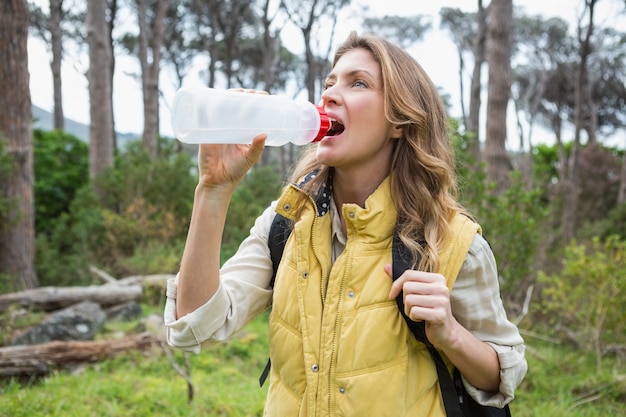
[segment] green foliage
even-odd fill
[[[176,152],[173,142],[162,140],[158,158],[152,158],[139,141],[130,143],[124,152],[117,156],[114,168],[107,171],[95,182],[104,198],[98,209],[102,223],[101,238],[96,245],[89,246],[90,253],[100,266],[108,270],[115,276],[151,273],[171,273],[176,271],[188,225],[196,179],[192,174],[194,165],[189,155]]]
[[[503,280],[501,289],[508,294],[515,294],[532,274],[532,262],[541,235],[537,230],[546,212],[542,198],[542,191],[535,189],[528,189],[519,172],[512,172],[508,189],[499,196],[495,193],[493,184],[488,184],[486,180],[486,172],[483,165],[476,165],[467,151],[468,137],[457,136],[456,144],[458,164],[457,171],[460,181],[460,199],[476,218],[483,228],[483,234],[490,243],[497,261],[499,273]]]
[[[101,221],[95,196],[90,193],[88,167],[88,146],[72,135],[57,131],[43,131],[35,129],[33,133],[34,153],[34,183],[36,238],[36,268],[41,285],[89,284],[91,279],[88,268],[89,259],[85,250],[92,242],[97,241],[97,232]]]
[[[584,349],[595,352],[599,368],[607,344],[626,344],[626,240],[621,240],[616,236],[610,236],[605,241],[595,237],[588,247],[574,242],[566,247],[561,274],[549,275],[540,272],[538,279],[543,286],[542,295],[541,312],[548,321],[549,326],[555,333],[564,332],[574,336],[577,343]]]
[[[516,417],[560,416],[575,417],[597,417],[626,415],[626,378],[624,366],[618,358],[609,358],[603,365],[600,372],[596,371],[595,357],[591,354],[584,354],[578,350],[559,345],[539,342],[527,337],[527,359],[529,368],[525,379],[517,390],[515,399],[511,405],[512,415]]]
[[[536,184],[550,184],[557,181],[559,177],[558,168],[559,160],[558,149],[556,145],[537,144],[533,149],[533,182]],[[571,148],[570,144],[567,148]]]
[[[187,400],[187,386],[185,380],[175,371],[157,345],[148,355],[131,353],[86,367],[78,372],[55,372],[37,383],[25,385],[12,380],[0,386],[0,416],[23,417],[31,416],[66,417],[100,416],[117,417],[153,416],[208,417],[236,416],[247,417],[262,416],[267,387],[259,389],[258,378],[264,367],[269,350],[268,341],[267,314],[262,314],[229,342],[206,347],[200,355],[190,355],[189,359],[195,396],[191,404]],[[174,358],[179,364],[183,360],[181,351],[172,351]]]
[[[128,144],[125,151],[116,157],[114,170],[108,170],[98,181],[98,186],[102,187],[105,197],[104,205],[110,209],[120,213],[141,199],[153,206],[161,208],[178,217],[189,218],[193,193],[197,180],[193,175],[195,164],[187,153],[178,153],[172,140],[161,139],[159,146],[159,155],[155,158],[151,157],[141,141],[135,141]]]
[[[232,198],[227,217],[224,232],[221,257],[222,262],[234,254],[240,243],[249,233],[254,221],[271,202],[279,196],[281,185],[279,176],[271,166],[252,169],[237,188]]]
[[[36,233],[52,234],[58,217],[67,212],[77,190],[86,185],[89,181],[88,160],[88,145],[71,135],[58,131],[43,131],[36,128],[33,132],[34,152],[34,182],[36,225]]]
[[[87,366],[74,372],[57,371],[38,382],[20,383],[14,380],[0,384],[0,417],[25,417],[37,416],[60,417],[106,416],[111,417],[159,417],[165,414],[174,417],[245,417],[262,416],[268,384],[259,390],[258,379],[267,359],[268,349],[267,312],[254,320],[229,342],[204,348],[200,355],[190,355],[189,359],[195,396],[191,404],[187,400],[187,388],[185,380],[176,373],[159,348],[155,347],[149,354],[128,353],[114,359]],[[624,366],[617,358],[607,358],[600,373],[596,373],[594,357],[563,346],[536,342],[529,338],[528,374],[516,393],[516,397],[511,406],[513,416],[520,417],[553,416],[588,417],[620,416],[626,414],[626,382]],[[174,358],[180,364],[183,360],[181,351],[172,351]]]
[[[612,235],[618,235],[622,240],[626,240],[626,202],[613,208],[604,218],[597,221],[584,224],[579,233],[579,237],[589,239],[595,236],[605,239]]]
[[[177,270],[188,223],[196,179],[193,172],[194,164],[189,155],[177,153],[172,142],[162,141],[158,158],[151,158],[139,141],[130,144],[125,152],[117,156],[115,167],[107,171],[95,182],[87,182],[87,173],[77,168],[87,156],[73,138],[52,132],[41,136],[35,145],[44,149],[38,149],[41,176],[50,178],[42,179],[36,193],[40,207],[37,220],[44,224],[37,235],[37,271],[42,285],[84,285],[93,281],[88,266],[94,264],[117,276],[173,272]],[[63,164],[55,165],[56,159],[65,160]],[[56,201],[55,196],[63,196],[62,201]],[[49,159],[47,154],[59,154]],[[82,189],[75,184],[83,184]]]
[[[91,248],[96,248],[102,241],[105,231],[103,224],[102,210],[92,187],[89,183],[77,191],[67,211],[62,213],[51,221],[49,233],[41,233],[36,236],[36,263],[37,273],[42,286],[86,285],[92,282],[92,277],[89,271],[90,262],[98,263]]]
[[[72,136],[54,132],[36,131],[35,147],[37,180],[35,191],[37,206],[37,271],[42,285],[86,285],[94,280],[88,266],[94,264],[115,276],[142,274],[174,273],[178,270],[186,236],[197,178],[195,163],[189,154],[177,152],[173,141],[161,140],[158,157],[152,158],[139,141],[130,143],[124,152],[117,155],[114,166],[93,182],[88,182],[87,147]],[[234,194],[224,233],[224,257],[232,255],[262,210],[280,193],[280,179],[270,167],[253,169]]]

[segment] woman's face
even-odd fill
[[[326,80],[326,86],[322,98],[322,104],[331,119],[335,121],[328,133],[318,144],[317,158],[320,163],[330,166],[347,174],[369,175],[382,169],[387,174],[390,166],[394,140],[402,135],[401,129],[391,124],[384,115],[383,81],[380,67],[368,50],[357,48],[347,52],[339,59]]]

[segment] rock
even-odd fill
[[[130,321],[140,317],[142,313],[142,309],[140,304],[134,301],[129,302],[120,304],[106,309],[105,311],[107,319],[108,320]]]
[[[55,312],[48,316],[45,320],[31,328],[14,339],[10,345],[28,345],[45,343],[53,341],[89,340],[93,340],[98,331],[101,329],[106,319],[106,315],[98,303],[89,301],[85,301]]]

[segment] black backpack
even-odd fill
[[[503,408],[499,408],[480,405],[467,393],[461,379],[460,372],[455,368],[452,377],[443,359],[437,350],[426,338],[424,322],[416,322],[410,319],[404,312],[403,296],[402,291],[396,298],[399,310],[416,339],[426,345],[436,366],[441,391],[447,417],[512,417],[508,404]],[[268,241],[273,267],[273,275],[269,286],[273,287],[278,266],[282,258],[284,246],[292,230],[291,221],[280,214],[276,214],[271,226]],[[392,249],[393,280],[397,279],[409,268],[409,264],[406,260],[412,258],[400,238],[396,235],[393,240]],[[262,387],[270,371],[271,363],[269,359],[259,381]]]

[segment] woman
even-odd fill
[[[425,321],[427,339],[462,373],[465,387],[479,403],[501,407],[511,400],[526,371],[523,341],[516,327],[508,321],[499,294],[495,259],[486,241],[475,232],[458,276],[447,277],[439,273],[445,262],[440,257],[455,234],[452,223],[466,211],[455,201],[454,161],[446,115],[434,84],[411,56],[381,38],[352,34],[337,51],[321,102],[333,122],[329,135],[308,150],[280,198],[260,216],[236,254],[220,270],[219,261],[221,237],[230,197],[243,176],[260,159],[265,135],[255,136],[252,145],[201,145],[199,152],[200,180],[196,190],[190,228],[179,275],[169,284],[165,317],[170,344],[199,353],[201,344],[224,340],[272,305],[270,318],[271,372],[265,414],[269,416],[445,416],[434,365],[424,345],[414,340],[393,299],[403,290],[406,314],[414,321]],[[266,238],[276,211],[295,221],[272,289],[269,285],[273,270]],[[395,230],[417,262],[391,285],[391,243]]]

